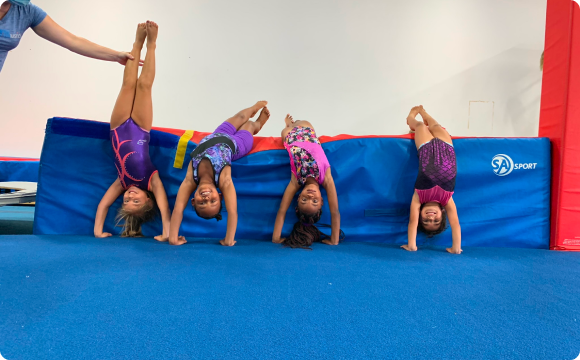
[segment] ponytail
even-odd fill
[[[326,234],[322,233],[314,224],[319,221],[322,213],[321,208],[316,214],[307,214],[300,211],[298,207],[296,207],[295,211],[298,218],[298,222],[296,222],[290,235],[284,240],[283,244],[292,248],[312,249],[309,247],[315,242],[331,238]],[[344,234],[341,229],[340,240],[344,239]],[[322,226],[329,227],[328,225],[322,224]]]

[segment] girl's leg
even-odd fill
[[[289,131],[291,131],[294,127],[298,126],[307,127],[314,129],[312,125],[312,124],[307,121],[303,120],[300,120],[294,121],[292,116],[288,113],[285,119],[285,123],[286,127],[282,130],[281,134],[282,142],[285,139]]]
[[[253,106],[242,110],[232,117],[226,120],[226,121],[230,123],[238,130],[251,118],[261,109],[267,105],[267,101],[259,101]],[[269,116],[269,111],[268,114]]]
[[[255,121],[247,121],[237,130],[245,130],[249,132],[253,135],[256,135],[261,129],[270,117],[270,113],[267,107],[264,107],[261,112],[257,120]]]
[[[412,131],[415,131],[415,143],[418,150],[422,145],[434,138],[427,126],[423,122],[416,120],[416,115],[418,114],[422,107],[418,106],[414,106],[411,110],[407,118],[407,123]]]
[[[423,120],[428,126],[429,130],[433,136],[450,144],[452,144],[452,139],[448,132],[432,117],[424,110],[422,105],[419,110],[419,113],[423,119]]]
[[[286,137],[288,133],[294,126],[295,121],[294,121],[292,116],[289,114],[287,114],[287,115],[284,121],[285,121],[285,128],[282,129],[281,136],[282,142],[284,142]]]
[[[119,126],[131,116],[134,100],[141,50],[146,37],[146,27],[145,23],[140,23],[137,28],[136,38],[131,53],[134,57],[135,60],[127,60],[124,71],[122,87],[119,94],[111,116],[110,127],[113,129]]]
[[[146,25],[147,33],[147,52],[141,74],[137,80],[135,98],[132,114],[131,115],[134,121],[142,128],[148,131],[151,129],[153,120],[152,97],[152,87],[155,76],[155,60],[156,40],[158,32],[158,25],[151,21],[147,21]]]

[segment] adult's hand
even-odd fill
[[[117,55],[117,59],[116,61],[122,65],[126,65],[126,62],[129,60],[134,60],[134,56],[127,52],[119,52]],[[139,65],[142,66],[143,66],[144,62],[144,60],[140,59],[139,61]]]

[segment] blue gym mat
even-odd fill
[[[0,156],[0,182],[19,181],[38,182],[39,161],[25,161],[7,160],[3,160]]]
[[[550,144],[548,138],[471,138],[454,140],[458,171],[454,199],[457,206],[462,232],[463,246],[549,248],[550,176]],[[331,165],[338,195],[342,229],[346,234],[346,241],[379,242],[393,244],[406,243],[410,204],[418,167],[417,151],[413,140],[400,138],[355,138],[324,143],[323,147]],[[34,228],[34,233],[40,235],[92,235],[96,208],[104,193],[117,177],[109,136],[109,124],[75,119],[53,118],[48,121],[41,159]],[[237,193],[239,219],[236,237],[270,241],[278,208],[291,174],[287,150],[267,150],[246,156],[232,164],[232,176]],[[159,171],[172,208],[179,187],[187,171],[187,165],[180,169],[173,167],[179,136],[153,130],[151,134],[150,151],[152,161]],[[202,238],[224,237],[226,230],[226,212],[222,222],[200,219],[189,206],[184,213],[180,234]],[[430,240],[419,233],[418,244],[428,243],[432,245],[448,246],[452,243],[450,229]],[[120,197],[109,211],[104,230],[113,233],[119,233],[114,219],[121,202]],[[288,209],[283,235],[289,234],[296,219],[293,205]],[[161,233],[161,221],[144,226],[143,233],[151,237]],[[325,200],[321,223],[330,224],[329,204]],[[190,141],[187,154],[197,145]]]
[[[178,247],[158,243],[151,239],[95,238],[88,236],[0,236],[0,353],[8,360],[32,359],[410,359],[574,359],[580,352],[580,254],[524,249],[465,247],[462,256],[447,254],[443,248],[422,248],[414,254],[386,244],[347,242],[335,247],[315,243],[312,251],[285,248],[272,243],[239,239],[237,246],[226,248],[218,245],[216,240],[201,240]]]

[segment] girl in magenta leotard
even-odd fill
[[[288,114],[285,120],[286,127],[282,131],[281,138],[290,158],[291,172],[291,179],[284,193],[276,219],[272,241],[276,243],[280,243],[295,248],[308,248],[313,242],[322,240],[322,242],[331,245],[338,245],[341,236],[340,223],[340,217],[337,194],[333,178],[330,169],[330,165],[313,128],[309,122],[301,120],[296,121]],[[323,200],[320,190],[320,185],[326,189],[331,215],[331,234],[330,238],[319,231],[314,224],[319,221],[322,211]],[[280,238],[286,213],[295,195],[302,187],[303,189],[299,196],[295,210],[298,220],[288,238]]]
[[[121,236],[141,236],[141,224],[155,218],[157,206],[161,214],[163,225],[163,234],[154,238],[160,241],[168,240],[170,215],[166,193],[158,173],[149,158],[149,143],[152,124],[152,104],[151,91],[155,73],[155,52],[158,27],[154,22],[149,21],[138,25],[135,42],[131,53],[135,59],[140,59],[141,48],[147,38],[147,52],[143,69],[139,78],[137,78],[139,65],[138,60],[130,60],[126,62],[123,78],[123,83],[111,116],[110,127],[110,136],[115,158],[115,164],[119,177],[108,189],[98,206],[94,228],[94,237],[108,237],[112,234],[103,232],[103,226],[109,208],[119,196],[123,194],[123,203],[118,215],[118,220],[123,222],[123,230]]]
[[[412,252],[417,250],[416,241],[417,230],[424,232],[430,237],[440,233],[444,231],[448,219],[452,232],[452,247],[446,250],[451,253],[458,254],[462,253],[461,244],[461,231],[456,208],[453,198],[457,170],[455,153],[451,137],[445,129],[420,106],[412,108],[407,120],[410,129],[415,132],[415,143],[418,151],[419,163],[419,169],[410,211],[410,218],[408,228],[408,244],[401,247]],[[417,113],[421,115],[423,122],[416,120]]]

